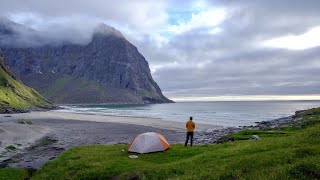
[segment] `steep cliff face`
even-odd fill
[[[53,108],[53,106],[38,93],[31,88],[24,85],[12,74],[10,70],[5,63],[5,59],[0,50],[0,113],[20,112],[24,112],[28,108],[43,108],[41,109]]]
[[[111,27],[104,25],[100,25],[96,29],[89,43],[82,45],[74,44],[66,42],[58,45],[41,45],[25,47],[17,47],[3,43],[1,44],[3,51],[7,58],[8,64],[14,71],[19,78],[26,84],[34,88],[51,101],[57,103],[161,103],[172,102],[165,97],[151,75],[148,63],[135,46],[128,42],[120,32]]]

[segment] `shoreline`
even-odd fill
[[[38,168],[48,161],[53,159],[59,155],[63,151],[73,147],[85,145],[108,144],[127,144],[131,142],[136,135],[146,132],[159,132],[164,135],[168,142],[174,144],[179,143],[183,143],[185,139],[184,123],[172,122],[154,118],[128,117],[124,117],[105,115],[84,114],[60,112],[53,111],[41,112],[35,111],[35,112],[19,114],[0,114],[0,167],[9,167]],[[209,128],[214,129],[222,128],[219,126],[200,124],[197,125],[198,132]]]
[[[144,117],[132,116],[120,116],[100,114],[82,113],[67,112],[51,111],[33,111],[29,113],[13,114],[0,114],[0,118],[3,118],[5,116],[11,116],[6,118],[8,120],[31,119],[30,120],[48,119],[71,120],[82,121],[97,122],[114,123],[129,124],[136,125],[149,126],[155,128],[165,129],[172,130],[180,132],[185,132],[185,122],[180,122],[170,121],[159,118]],[[223,126],[201,123],[197,123],[197,131],[203,131],[209,129],[221,129]]]
[[[233,127],[229,127],[216,130],[199,132],[198,137],[196,137],[194,141],[196,145],[217,144],[220,139],[224,138],[230,134],[236,133],[243,130],[263,130],[272,128],[281,127],[280,126],[290,122],[297,121],[301,120],[301,118],[297,118],[296,115],[303,112],[307,110],[300,110],[295,112],[295,114],[290,116],[274,119],[267,121],[255,122],[255,125],[245,126]]]
[[[129,144],[137,134],[153,131],[162,133],[169,143],[176,144],[184,143],[185,139],[185,134],[184,123],[168,121],[156,118],[136,117],[129,117],[105,115],[86,114],[51,111],[45,112],[35,112],[20,114],[0,114],[0,167],[39,168],[46,162],[55,158],[65,150],[73,147],[85,145],[108,144]],[[296,120],[292,115],[288,117],[275,119],[268,121],[257,122],[255,126],[231,127],[224,128],[221,126],[217,126],[197,123],[197,129],[194,140],[194,145],[216,144],[219,139],[236,132],[247,129],[261,129],[272,126],[278,126],[284,123]],[[16,149],[7,149],[12,145]],[[24,123],[19,122],[23,119]],[[31,122],[29,125],[27,121]]]

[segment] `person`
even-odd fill
[[[193,117],[189,117],[191,118],[186,122],[186,126],[187,132],[185,146],[187,146],[189,139],[190,137],[190,145],[192,148],[193,142],[193,138],[195,126],[195,123],[193,121]]]

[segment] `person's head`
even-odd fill
[[[190,120],[193,120],[193,118],[194,117],[190,116]]]

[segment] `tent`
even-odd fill
[[[154,132],[146,132],[148,133],[144,133],[137,136],[128,147],[128,152],[134,152],[142,154],[147,153],[153,152],[164,151],[170,148],[170,146],[168,142],[166,140],[161,134]]]

